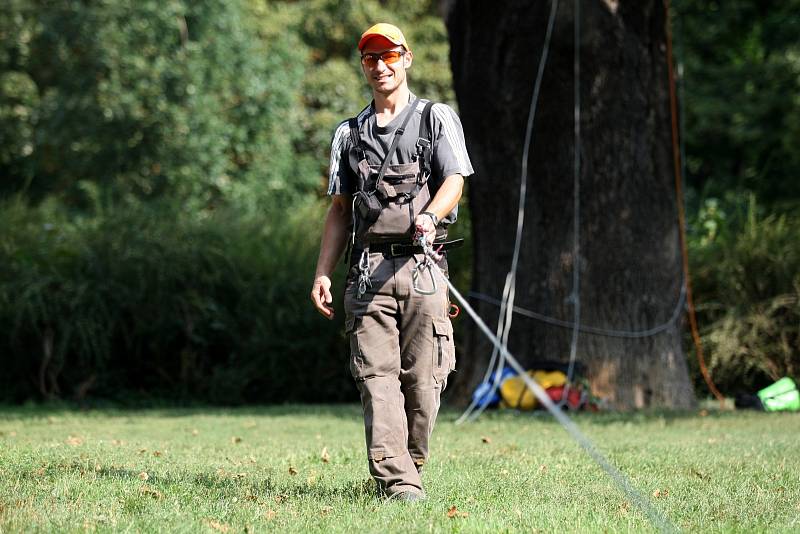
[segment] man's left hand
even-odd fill
[[[427,243],[432,244],[435,238],[436,234],[436,230],[435,226],[431,217],[425,214],[420,214],[415,217],[415,226],[417,229],[421,229],[424,234]]]

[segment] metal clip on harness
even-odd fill
[[[359,274],[358,281],[357,298],[361,299],[368,289],[372,287],[370,276],[369,253],[368,247],[362,251],[358,266]]]
[[[425,295],[435,295],[438,289],[437,283],[432,268],[435,262],[439,262],[443,257],[433,249],[432,245],[428,243],[424,233],[421,228],[417,228],[415,236],[415,241],[423,248],[424,256],[422,260],[415,260],[416,264],[412,271],[412,287],[417,293]],[[430,289],[423,289],[419,283],[422,269],[427,269],[431,281],[431,285]]]

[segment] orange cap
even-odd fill
[[[411,50],[410,49],[404,36],[400,29],[391,24],[385,23],[377,23],[365,31],[362,35],[358,44],[359,51],[362,50],[368,40],[373,37],[379,36],[384,38],[396,45],[401,45],[407,50]]]

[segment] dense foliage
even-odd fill
[[[0,322],[0,399],[152,396],[228,403],[351,399],[355,393],[347,374],[340,320],[322,321],[307,301],[324,211],[328,145],[337,122],[358,112],[370,98],[359,71],[355,39],[366,26],[383,19],[403,26],[416,58],[409,77],[416,94],[453,104],[446,33],[435,1],[236,0],[160,1],[6,0],[0,10]],[[675,0],[676,43],[682,68],[690,208],[695,215],[690,240],[704,337],[711,346],[711,369],[729,391],[798,372],[798,218],[795,210],[800,193],[800,63],[798,1],[760,3]],[[461,252],[452,272],[464,287],[468,276],[468,252]],[[758,200],[742,209],[749,192]],[[459,231],[469,227],[465,209]]]
[[[689,181],[700,193],[721,198],[756,193],[761,202],[773,209],[789,210],[796,208],[800,193],[800,39],[800,0],[770,0],[755,2],[748,0],[673,0],[677,59],[681,68],[684,100],[686,160]]]
[[[324,321],[308,311],[307,292],[317,256],[307,237],[317,235],[321,208],[312,202],[295,210],[280,224],[227,211],[201,220],[181,213],[171,203],[152,203],[102,216],[72,217],[48,203],[32,210],[20,204],[5,204],[0,223],[6,229],[0,238],[0,320],[5,325],[0,341],[0,353],[6,355],[0,385],[4,397],[20,401],[34,393],[44,398],[95,395],[116,399],[123,391],[143,397],[201,398],[220,403],[299,401],[313,399],[340,400],[352,396],[339,323]]]
[[[800,233],[800,83],[800,3],[796,0],[751,2],[746,0],[673,0],[673,24],[680,75],[687,180],[693,223],[690,229],[690,255],[701,329],[711,372],[723,392],[752,391],[786,375],[800,378],[800,263],[797,237]],[[698,391],[707,391],[696,373]]]
[[[709,368],[718,386],[728,393],[735,393],[739,390],[752,392],[784,376],[800,377],[800,249],[796,240],[800,232],[800,217],[783,214],[760,215],[754,197],[750,198],[725,215],[714,201],[708,201],[698,215],[698,227],[706,229],[696,233],[691,260],[699,304],[698,313],[703,329],[703,339],[710,356]]]
[[[279,2],[211,0],[158,2],[9,0],[0,21],[0,174],[0,318],[6,326],[0,334],[0,400],[134,396],[208,400],[223,403],[353,399],[355,391],[348,376],[340,317],[332,323],[320,319],[308,301],[324,207],[318,198],[324,189],[329,139],[337,122],[358,112],[368,100],[354,44],[360,32],[376,20],[394,20],[408,28],[408,40],[420,50],[412,72],[421,79],[414,90],[437,100],[452,101],[444,28],[431,1],[342,3],[330,0]]]

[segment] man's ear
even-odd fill
[[[403,56],[404,64],[404,68],[407,69],[411,67],[413,60],[413,54],[409,49]]]

